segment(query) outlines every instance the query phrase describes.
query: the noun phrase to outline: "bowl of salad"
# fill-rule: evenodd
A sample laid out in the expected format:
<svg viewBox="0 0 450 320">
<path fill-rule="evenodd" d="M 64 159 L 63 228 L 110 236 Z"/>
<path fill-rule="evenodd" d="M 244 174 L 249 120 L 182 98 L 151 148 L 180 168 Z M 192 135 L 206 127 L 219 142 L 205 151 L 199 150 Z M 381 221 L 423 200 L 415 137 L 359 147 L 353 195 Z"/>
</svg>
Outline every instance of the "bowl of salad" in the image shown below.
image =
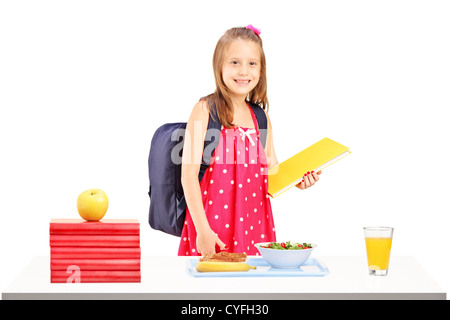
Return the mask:
<svg viewBox="0 0 450 320">
<path fill-rule="evenodd" d="M 309 243 L 300 243 L 288 241 L 286 242 L 268 242 L 258 243 L 254 245 L 259 251 L 263 258 L 268 263 L 273 267 L 278 268 L 298 268 L 307 261 L 316 245 Z"/>
</svg>

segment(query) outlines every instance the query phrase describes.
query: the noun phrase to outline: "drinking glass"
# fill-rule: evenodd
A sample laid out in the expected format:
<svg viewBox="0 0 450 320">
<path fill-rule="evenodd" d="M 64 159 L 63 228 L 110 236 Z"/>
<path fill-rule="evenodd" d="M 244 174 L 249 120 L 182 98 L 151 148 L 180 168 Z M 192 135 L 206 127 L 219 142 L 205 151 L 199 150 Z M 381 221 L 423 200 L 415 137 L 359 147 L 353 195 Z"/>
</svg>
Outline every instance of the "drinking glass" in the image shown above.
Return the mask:
<svg viewBox="0 0 450 320">
<path fill-rule="evenodd" d="M 366 246 L 368 265 L 370 275 L 382 276 L 386 276 L 388 272 L 389 263 L 390 259 L 390 253 L 392 244 L 393 230 L 395 230 L 391 227 L 364 227 L 365 240 Z"/>
</svg>

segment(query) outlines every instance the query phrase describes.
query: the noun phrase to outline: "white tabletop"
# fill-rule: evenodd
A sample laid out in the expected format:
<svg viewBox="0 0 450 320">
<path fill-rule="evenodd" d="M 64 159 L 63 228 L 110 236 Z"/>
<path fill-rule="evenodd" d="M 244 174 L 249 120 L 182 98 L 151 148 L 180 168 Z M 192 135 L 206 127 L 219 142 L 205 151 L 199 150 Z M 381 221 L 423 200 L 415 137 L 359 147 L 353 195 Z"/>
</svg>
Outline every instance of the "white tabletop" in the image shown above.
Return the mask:
<svg viewBox="0 0 450 320">
<path fill-rule="evenodd" d="M 328 268 L 331 273 L 322 277 L 218 277 L 198 278 L 187 274 L 188 257 L 141 257 L 142 283 L 50 283 L 50 257 L 35 257 L 19 276 L 2 292 L 2 299 L 210 299 L 281 299 L 285 300 L 290 299 L 446 299 L 446 293 L 426 272 L 413 257 L 391 257 L 389 274 L 385 277 L 368 275 L 366 257 L 318 257 Z"/>
</svg>

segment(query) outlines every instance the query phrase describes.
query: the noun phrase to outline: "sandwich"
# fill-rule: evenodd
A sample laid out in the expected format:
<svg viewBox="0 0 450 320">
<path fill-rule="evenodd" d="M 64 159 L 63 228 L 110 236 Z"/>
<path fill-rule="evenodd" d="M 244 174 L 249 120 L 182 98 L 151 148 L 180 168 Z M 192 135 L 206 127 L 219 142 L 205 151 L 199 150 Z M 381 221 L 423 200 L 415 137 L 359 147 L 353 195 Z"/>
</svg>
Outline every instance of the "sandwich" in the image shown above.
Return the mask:
<svg viewBox="0 0 450 320">
<path fill-rule="evenodd" d="M 222 252 L 210 254 L 203 255 L 203 257 L 199 259 L 199 261 L 204 262 L 246 262 L 247 260 L 247 254 L 245 253 L 235 253 L 223 252 L 222 250 Z"/>
<path fill-rule="evenodd" d="M 255 269 L 257 268 L 246 263 L 247 259 L 247 253 L 237 253 L 219 252 L 221 253 L 206 254 L 198 260 L 196 266 L 196 270 L 200 272 L 216 272 L 239 271 L 248 271 L 251 269 Z"/>
</svg>

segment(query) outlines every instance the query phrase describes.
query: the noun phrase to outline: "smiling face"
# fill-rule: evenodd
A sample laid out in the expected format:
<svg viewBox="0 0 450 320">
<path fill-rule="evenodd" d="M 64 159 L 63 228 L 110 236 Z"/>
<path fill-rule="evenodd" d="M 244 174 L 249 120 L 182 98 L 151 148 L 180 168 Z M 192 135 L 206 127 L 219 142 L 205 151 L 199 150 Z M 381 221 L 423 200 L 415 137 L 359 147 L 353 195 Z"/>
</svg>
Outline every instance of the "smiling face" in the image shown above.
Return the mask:
<svg viewBox="0 0 450 320">
<path fill-rule="evenodd" d="M 214 93 L 205 97 L 209 106 L 215 104 L 219 120 L 224 127 L 233 127 L 234 111 L 234 107 L 244 106 L 245 100 L 261 106 L 264 110 L 268 110 L 266 67 L 266 63 L 262 40 L 259 35 L 256 34 L 251 30 L 244 27 L 238 27 L 227 30 L 219 40 L 214 51 L 213 60 L 213 67 L 216 89 Z"/>
<path fill-rule="evenodd" d="M 224 83 L 229 91 L 229 94 L 235 98 L 245 99 L 249 93 L 256 87 L 260 79 L 261 67 L 261 53 L 258 45 L 253 41 L 238 39 L 229 43 L 224 53 L 224 56 L 222 68 L 222 78 Z"/>
</svg>

